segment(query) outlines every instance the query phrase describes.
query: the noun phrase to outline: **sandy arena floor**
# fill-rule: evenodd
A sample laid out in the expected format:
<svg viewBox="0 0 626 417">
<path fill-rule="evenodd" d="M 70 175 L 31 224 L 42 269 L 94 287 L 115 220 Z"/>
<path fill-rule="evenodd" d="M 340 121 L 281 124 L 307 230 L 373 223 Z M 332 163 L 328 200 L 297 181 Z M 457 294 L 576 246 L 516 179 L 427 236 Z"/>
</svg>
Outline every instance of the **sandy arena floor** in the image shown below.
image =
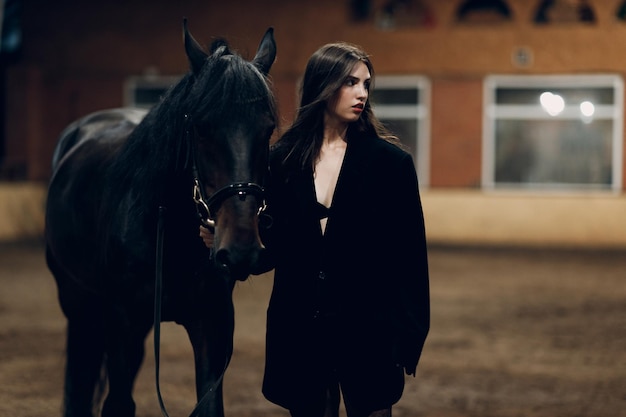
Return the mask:
<svg viewBox="0 0 626 417">
<path fill-rule="evenodd" d="M 408 377 L 404 396 L 394 409 L 394 417 L 626 417 L 626 253 L 607 252 L 501 250 L 435 248 L 430 251 L 432 313 L 432 327 L 416 378 Z M 65 323 L 57 302 L 54 282 L 45 265 L 42 246 L 35 244 L 2 244 L 0 248 L 0 415 L 9 417 L 47 417 L 60 416 Z M 226 413 L 228 417 L 289 417 L 285 411 L 267 402 L 260 393 L 263 366 L 265 310 L 272 282 L 271 274 L 239 283 L 235 291 L 237 315 L 235 353 L 225 379 Z M 167 322 L 162 328 L 161 389 L 170 417 L 188 416 L 195 405 L 191 349 L 181 327 Z M 155 389 L 151 335 L 146 342 L 148 354 L 136 386 L 137 417 L 161 417 Z"/>
</svg>

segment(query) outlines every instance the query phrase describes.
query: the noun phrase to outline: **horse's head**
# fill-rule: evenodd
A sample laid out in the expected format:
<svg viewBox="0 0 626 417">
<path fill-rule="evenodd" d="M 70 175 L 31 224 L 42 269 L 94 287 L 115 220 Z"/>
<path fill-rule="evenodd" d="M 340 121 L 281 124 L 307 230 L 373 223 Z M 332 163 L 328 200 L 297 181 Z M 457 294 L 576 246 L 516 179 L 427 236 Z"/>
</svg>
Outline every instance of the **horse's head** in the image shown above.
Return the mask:
<svg viewBox="0 0 626 417">
<path fill-rule="evenodd" d="M 189 104 L 186 125 L 187 135 L 190 139 L 195 185 L 195 196 L 201 220 L 210 227 L 214 228 L 214 253 L 216 262 L 227 269 L 233 278 L 242 280 L 247 278 L 258 259 L 263 248 L 259 234 L 259 216 L 265 206 L 263 185 L 268 165 L 269 142 L 277 121 L 275 102 L 266 78 L 277 53 L 272 28 L 268 29 L 261 41 L 255 56 L 251 61 L 247 61 L 229 49 L 228 44 L 222 40 L 214 41 L 208 54 L 198 45 L 184 24 L 184 40 L 186 52 L 190 62 L 193 84 L 189 94 Z"/>
</svg>

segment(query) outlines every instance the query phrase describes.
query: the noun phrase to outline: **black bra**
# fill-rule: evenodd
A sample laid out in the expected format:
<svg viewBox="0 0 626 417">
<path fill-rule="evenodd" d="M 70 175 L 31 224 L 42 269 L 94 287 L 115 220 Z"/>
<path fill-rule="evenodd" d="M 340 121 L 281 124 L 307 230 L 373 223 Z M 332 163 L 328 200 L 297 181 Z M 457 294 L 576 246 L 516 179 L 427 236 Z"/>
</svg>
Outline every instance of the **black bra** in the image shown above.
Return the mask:
<svg viewBox="0 0 626 417">
<path fill-rule="evenodd" d="M 322 204 L 318 202 L 316 202 L 316 211 L 317 215 L 320 220 L 326 218 L 328 218 L 330 213 L 331 209 Z"/>
</svg>

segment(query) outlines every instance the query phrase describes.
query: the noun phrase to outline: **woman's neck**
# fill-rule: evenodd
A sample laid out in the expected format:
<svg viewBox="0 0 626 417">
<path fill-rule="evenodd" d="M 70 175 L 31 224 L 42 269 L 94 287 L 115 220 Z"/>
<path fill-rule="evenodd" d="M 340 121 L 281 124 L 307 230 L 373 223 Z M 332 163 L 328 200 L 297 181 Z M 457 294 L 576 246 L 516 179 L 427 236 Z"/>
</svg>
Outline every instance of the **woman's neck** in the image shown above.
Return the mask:
<svg viewBox="0 0 626 417">
<path fill-rule="evenodd" d="M 348 124 L 328 117 L 326 116 L 324 126 L 324 134 L 322 146 L 330 148 L 339 147 L 344 147 L 346 142 L 346 137 L 348 126 Z"/>
</svg>

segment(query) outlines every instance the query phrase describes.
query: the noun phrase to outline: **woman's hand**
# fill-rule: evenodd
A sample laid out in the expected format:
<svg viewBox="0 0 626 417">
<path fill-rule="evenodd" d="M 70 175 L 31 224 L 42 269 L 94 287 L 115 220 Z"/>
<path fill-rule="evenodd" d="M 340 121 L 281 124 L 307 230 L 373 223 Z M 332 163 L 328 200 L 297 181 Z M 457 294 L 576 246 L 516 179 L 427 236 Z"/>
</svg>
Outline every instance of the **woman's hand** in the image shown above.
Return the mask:
<svg viewBox="0 0 626 417">
<path fill-rule="evenodd" d="M 213 247 L 214 240 L 214 236 L 211 230 L 208 229 L 208 228 L 201 225 L 199 228 L 199 235 L 202 239 L 204 243 L 207 248 L 212 249 Z"/>
</svg>

